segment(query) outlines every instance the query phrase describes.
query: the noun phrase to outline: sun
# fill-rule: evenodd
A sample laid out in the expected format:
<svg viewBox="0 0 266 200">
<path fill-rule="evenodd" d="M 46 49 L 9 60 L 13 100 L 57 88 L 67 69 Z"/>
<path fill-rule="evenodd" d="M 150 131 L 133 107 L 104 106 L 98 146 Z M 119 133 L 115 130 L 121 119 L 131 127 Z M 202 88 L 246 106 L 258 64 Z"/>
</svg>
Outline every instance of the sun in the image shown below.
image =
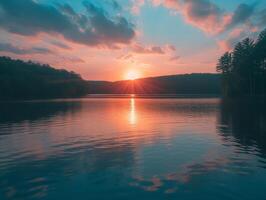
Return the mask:
<svg viewBox="0 0 266 200">
<path fill-rule="evenodd" d="M 129 70 L 125 75 L 125 80 L 134 80 L 140 78 L 140 73 L 138 71 L 134 70 Z"/>
</svg>

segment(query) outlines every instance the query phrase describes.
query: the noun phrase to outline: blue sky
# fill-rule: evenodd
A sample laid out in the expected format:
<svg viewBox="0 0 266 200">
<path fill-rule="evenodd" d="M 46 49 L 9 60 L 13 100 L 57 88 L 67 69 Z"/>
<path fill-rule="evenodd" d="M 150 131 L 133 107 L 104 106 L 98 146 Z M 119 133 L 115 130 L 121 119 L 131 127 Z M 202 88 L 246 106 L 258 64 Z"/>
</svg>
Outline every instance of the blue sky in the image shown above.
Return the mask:
<svg viewBox="0 0 266 200">
<path fill-rule="evenodd" d="M 256 37 L 260 31 L 266 27 L 266 1 L 262 0 L 127 0 L 22 0 L 0 0 L 0 55 L 27 60 L 32 60 L 43 63 L 47 63 L 57 68 L 64 68 L 68 70 L 73 70 L 81 74 L 85 79 L 104 80 L 117 80 L 126 78 L 126 74 L 134 72 L 140 77 L 174 74 L 208 72 L 215 73 L 215 65 L 217 60 L 222 53 L 231 49 L 237 42 L 246 37 Z"/>
</svg>

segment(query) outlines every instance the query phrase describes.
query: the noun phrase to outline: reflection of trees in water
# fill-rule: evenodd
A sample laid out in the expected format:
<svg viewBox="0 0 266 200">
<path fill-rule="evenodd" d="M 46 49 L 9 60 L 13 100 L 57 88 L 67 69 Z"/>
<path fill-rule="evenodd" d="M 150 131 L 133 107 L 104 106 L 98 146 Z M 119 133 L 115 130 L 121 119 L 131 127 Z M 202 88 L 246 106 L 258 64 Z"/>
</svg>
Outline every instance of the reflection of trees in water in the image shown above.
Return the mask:
<svg viewBox="0 0 266 200">
<path fill-rule="evenodd" d="M 33 121 L 39 120 L 42 119 L 47 119 L 54 116 L 59 115 L 64 115 L 69 112 L 70 113 L 74 113 L 80 110 L 81 106 L 80 102 L 76 101 L 37 101 L 35 102 L 22 102 L 4 103 L 0 103 L 0 125 L 2 124 L 13 123 L 18 123 L 26 120 Z"/>
<path fill-rule="evenodd" d="M 220 126 L 219 125 L 220 132 L 224 138 L 226 140 L 233 136 L 236 142 L 242 145 L 246 148 L 253 147 L 257 147 L 261 154 L 266 158 L 266 108 L 265 103 L 257 101 L 237 101 L 227 102 L 223 101 L 221 105 Z"/>
</svg>

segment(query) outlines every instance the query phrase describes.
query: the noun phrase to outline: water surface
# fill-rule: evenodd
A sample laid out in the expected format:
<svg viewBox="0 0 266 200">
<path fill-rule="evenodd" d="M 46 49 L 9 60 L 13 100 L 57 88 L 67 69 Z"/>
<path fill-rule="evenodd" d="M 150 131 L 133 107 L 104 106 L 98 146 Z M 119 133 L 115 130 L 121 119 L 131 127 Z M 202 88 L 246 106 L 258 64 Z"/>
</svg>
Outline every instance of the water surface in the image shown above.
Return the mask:
<svg viewBox="0 0 266 200">
<path fill-rule="evenodd" d="M 0 103 L 0 200 L 13 199 L 42 199 L 47 200 L 70 199 L 170 199 L 203 199 L 207 200 L 242 199 L 266 200 L 266 124 L 265 109 L 244 104 L 226 105 L 218 99 L 137 98 L 132 96 L 131 98 L 95 98 L 43 101 Z"/>
</svg>

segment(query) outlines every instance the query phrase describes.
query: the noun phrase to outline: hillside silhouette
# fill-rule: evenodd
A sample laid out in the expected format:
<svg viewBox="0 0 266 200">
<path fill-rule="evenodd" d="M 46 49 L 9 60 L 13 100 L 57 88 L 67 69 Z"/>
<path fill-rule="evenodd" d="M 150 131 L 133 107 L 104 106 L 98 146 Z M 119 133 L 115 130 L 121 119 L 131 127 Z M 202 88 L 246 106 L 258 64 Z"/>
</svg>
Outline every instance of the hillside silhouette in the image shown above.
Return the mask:
<svg viewBox="0 0 266 200">
<path fill-rule="evenodd" d="M 131 81 L 131 80 L 113 82 L 99 81 L 88 81 L 88 89 L 89 93 L 100 94 L 185 94 L 202 94 L 219 95 L 221 92 L 221 84 L 220 82 L 221 76 L 217 74 L 186 74 L 182 75 L 176 75 L 156 77 L 144 78 Z"/>
<path fill-rule="evenodd" d="M 36 63 L 30 61 L 26 62 L 19 60 L 15 60 L 8 57 L 0 57 L 0 100 L 19 99 L 29 99 L 48 98 L 71 97 L 76 97 L 81 96 L 87 94 L 86 83 L 79 75 L 73 72 L 69 72 L 65 70 L 61 70 L 55 69 L 48 65 L 44 65 Z"/>
</svg>

